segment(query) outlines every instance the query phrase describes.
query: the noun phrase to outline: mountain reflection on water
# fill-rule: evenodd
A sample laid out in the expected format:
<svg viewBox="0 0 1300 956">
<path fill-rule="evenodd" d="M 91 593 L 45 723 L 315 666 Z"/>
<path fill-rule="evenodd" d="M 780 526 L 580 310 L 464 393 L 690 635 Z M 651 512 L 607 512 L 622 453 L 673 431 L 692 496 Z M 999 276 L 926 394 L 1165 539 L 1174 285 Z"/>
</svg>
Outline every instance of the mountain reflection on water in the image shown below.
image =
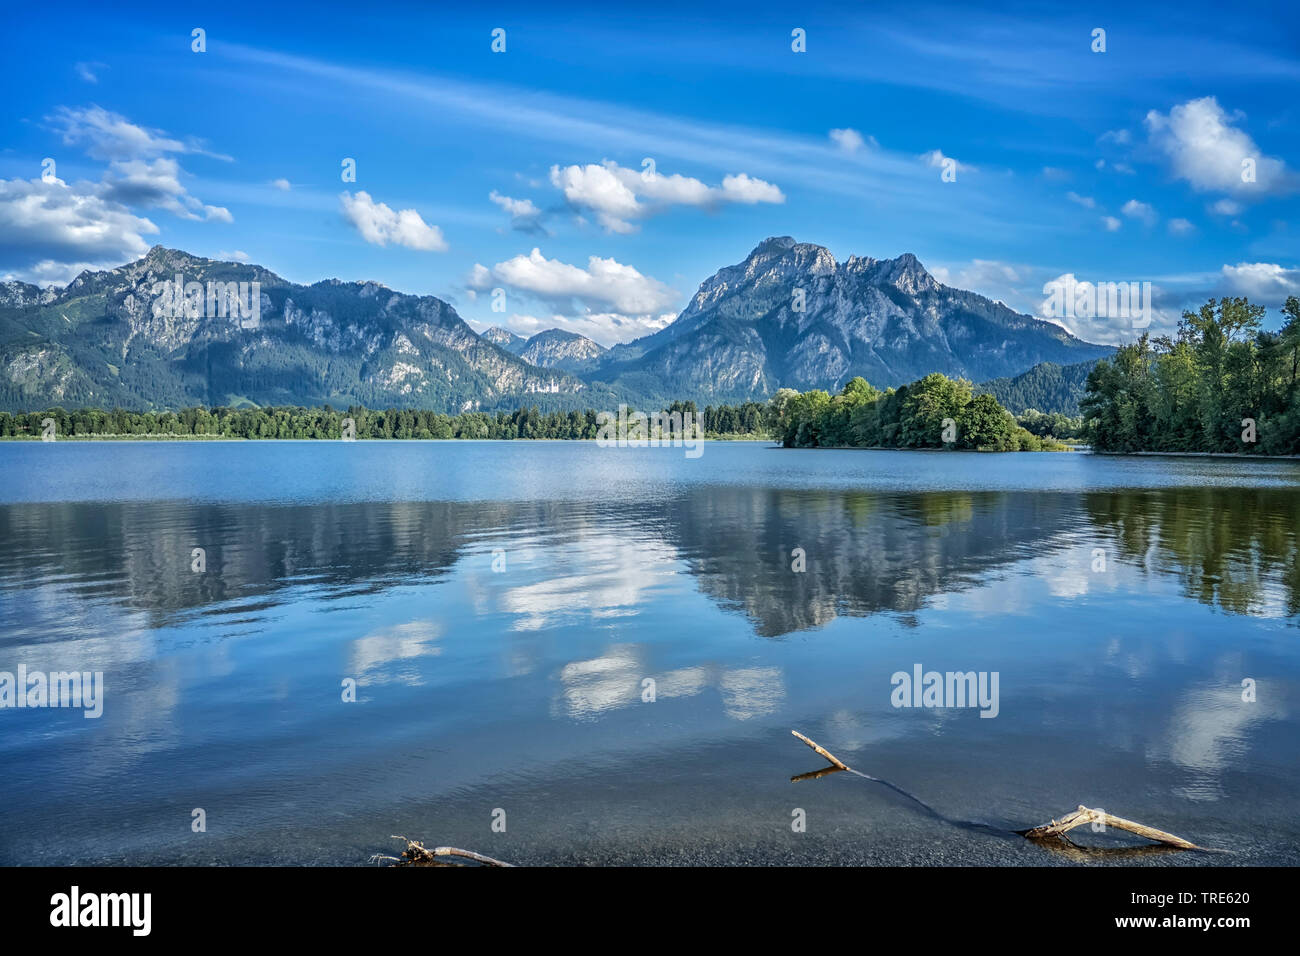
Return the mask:
<svg viewBox="0 0 1300 956">
<path fill-rule="evenodd" d="M 933 596 L 959 590 L 1014 562 L 1056 553 L 1085 580 L 1093 571 L 1091 550 L 1078 551 L 1095 538 L 1111 545 L 1108 555 L 1139 574 L 1172 576 L 1187 597 L 1234 614 L 1281 616 L 1300 614 L 1300 564 L 1297 560 L 1296 493 L 1279 489 L 1182 488 L 1112 492 L 994 492 L 901 494 L 705 487 L 666 504 L 551 502 L 367 502 L 322 505 L 188 504 L 183 502 L 63 503 L 0 506 L 0 578 L 8 589 L 22 589 L 37 581 L 61 581 L 67 596 L 108 600 L 145 613 L 150 627 L 233 600 L 264 608 L 307 586 L 323 600 L 435 579 L 462 563 L 495 551 L 554 552 L 590 566 L 580 581 L 562 576 L 509 592 L 517 614 L 540 619 L 581 597 L 594 608 L 636 604 L 635 590 L 648 585 L 647 555 L 681 563 L 703 593 L 726 610 L 739 612 L 766 638 L 817 628 L 840 616 L 916 612 Z M 193 543 L 205 543 L 206 573 L 191 573 Z M 806 573 L 791 571 L 796 547 L 806 552 Z"/>
<path fill-rule="evenodd" d="M 1206 846 L 1235 848 L 1215 863 L 1300 863 L 1300 740 L 1296 469 L 1286 464 L 1108 460 L 1079 455 L 1003 456 L 772 450 L 757 445 L 711 445 L 698 462 L 672 454 L 620 455 L 577 443 L 375 443 L 0 446 L 0 666 L 104 672 L 103 718 L 55 709 L 0 710 L 0 863 L 359 863 L 391 848 L 390 833 L 473 848 L 516 863 L 832 863 L 1073 865 L 1078 862 L 1188 864 L 1182 854 L 1053 852 L 1004 835 L 1085 804 L 1170 830 Z M 963 708 L 894 708 L 890 675 L 916 668 L 1000 673 L 997 719 Z M 791 787 L 790 778 L 815 768 L 789 730 L 802 730 L 863 771 L 895 782 L 936 810 L 932 818 L 886 788 L 843 774 Z M 508 833 L 488 829 L 494 808 L 508 810 Z M 790 831 L 793 807 L 808 811 L 807 832 Z M 193 808 L 207 811 L 208 832 L 190 832 Z"/>
</svg>

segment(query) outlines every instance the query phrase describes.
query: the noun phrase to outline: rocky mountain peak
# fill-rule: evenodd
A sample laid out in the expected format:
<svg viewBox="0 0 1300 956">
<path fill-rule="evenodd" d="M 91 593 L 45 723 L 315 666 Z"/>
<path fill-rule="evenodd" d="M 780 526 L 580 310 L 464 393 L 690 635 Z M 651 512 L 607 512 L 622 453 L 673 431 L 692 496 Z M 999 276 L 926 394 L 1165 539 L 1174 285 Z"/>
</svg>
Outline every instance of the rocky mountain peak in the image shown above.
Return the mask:
<svg viewBox="0 0 1300 956">
<path fill-rule="evenodd" d="M 556 368 L 579 373 L 590 368 L 609 350 L 583 335 L 569 331 L 556 328 L 540 332 L 530 338 L 518 353 L 525 361 L 542 368 Z"/>
<path fill-rule="evenodd" d="M 914 254 L 907 252 L 891 260 L 886 260 L 876 263 L 880 270 L 880 279 L 889 282 L 901 290 L 910 294 L 936 290 L 942 286 L 928 272 Z"/>
<path fill-rule="evenodd" d="M 765 238 L 742 262 L 722 268 L 703 282 L 680 317 L 661 331 L 611 351 L 596 372 L 628 383 L 659 379 L 673 383 L 670 392 L 733 399 L 767 395 L 781 387 L 837 389 L 857 374 L 879 387 L 906 383 L 933 371 L 980 380 L 1016 373 L 1045 360 L 1066 364 L 1098 358 L 1108 350 L 1078 340 L 1058 326 L 1023 315 L 979 295 L 943 286 L 910 251 L 890 260 L 853 256 L 840 265 L 827 248 L 785 236 Z"/>
<path fill-rule="evenodd" d="M 499 326 L 492 326 L 479 333 L 480 337 L 506 350 L 516 354 L 522 349 L 527 340 L 509 330 Z"/>
<path fill-rule="evenodd" d="M 171 270 L 183 272 L 187 267 L 192 269 L 209 263 L 213 261 L 198 257 L 181 250 L 168 248 L 162 245 L 154 245 L 141 260 L 120 268 L 129 269 L 133 266 L 140 267 L 144 270 L 163 271 Z"/>
<path fill-rule="evenodd" d="M 780 255 L 798 245 L 797 241 L 793 237 L 787 236 L 770 237 L 759 243 L 747 258 L 753 258 L 766 255 Z"/>
</svg>

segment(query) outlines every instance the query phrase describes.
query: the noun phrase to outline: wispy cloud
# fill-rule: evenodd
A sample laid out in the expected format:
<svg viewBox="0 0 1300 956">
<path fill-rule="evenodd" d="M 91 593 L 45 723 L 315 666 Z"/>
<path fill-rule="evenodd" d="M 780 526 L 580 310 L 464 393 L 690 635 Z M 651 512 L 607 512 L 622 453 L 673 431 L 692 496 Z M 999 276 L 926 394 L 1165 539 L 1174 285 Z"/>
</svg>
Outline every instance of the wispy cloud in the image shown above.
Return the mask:
<svg viewBox="0 0 1300 956">
<path fill-rule="evenodd" d="M 770 131 L 723 122 L 706 122 L 638 109 L 627 105 L 438 75 L 361 68 L 252 47 L 225 44 L 218 48 L 222 55 L 275 69 L 281 75 L 296 75 L 311 81 L 311 88 L 348 89 L 383 93 L 387 99 L 399 98 L 412 105 L 436 106 L 440 121 L 509 132 L 513 136 L 609 154 L 679 160 L 720 170 L 746 170 L 749 177 L 813 190 L 830 195 L 891 202 L 917 216 L 931 214 L 944 223 L 962 215 L 987 226 L 1032 228 L 1032 223 L 993 188 L 968 191 L 959 197 L 935 187 L 931 176 L 918 169 L 915 155 L 875 148 L 848 154 L 828 138 Z"/>
</svg>

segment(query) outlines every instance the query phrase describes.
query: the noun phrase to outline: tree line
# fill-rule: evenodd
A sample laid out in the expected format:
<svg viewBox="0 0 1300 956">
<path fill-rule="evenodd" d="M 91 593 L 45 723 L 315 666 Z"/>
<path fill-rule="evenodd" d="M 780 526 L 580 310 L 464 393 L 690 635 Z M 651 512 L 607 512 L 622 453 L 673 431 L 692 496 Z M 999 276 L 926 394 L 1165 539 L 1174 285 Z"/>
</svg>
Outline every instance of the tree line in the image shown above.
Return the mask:
<svg viewBox="0 0 1300 956">
<path fill-rule="evenodd" d="M 1151 338 L 1144 334 L 1137 342 L 1120 348 L 1112 359 L 1100 361 L 1088 376 L 1085 395 L 1080 404 L 1087 436 L 1096 450 L 1120 453 L 1148 451 L 1300 455 L 1300 298 L 1291 296 L 1281 309 L 1285 324 L 1277 333 L 1260 330 L 1266 309 L 1243 298 L 1211 299 L 1197 311 L 1185 311 L 1174 335 Z"/>
<path fill-rule="evenodd" d="M 701 412 L 694 401 L 674 401 L 664 412 L 688 414 L 699 421 L 707 437 L 774 438 L 788 447 L 844 446 L 916 448 L 945 447 L 1003 451 L 1063 449 L 1055 439 L 1075 432 L 1077 421 L 1030 410 L 1018 422 L 989 394 L 974 395 L 972 383 L 935 373 L 913 384 L 880 392 L 858 376 L 833 397 L 821 389 L 803 393 L 785 387 L 765 403 L 707 406 Z M 599 436 L 598 413 L 594 410 L 540 412 L 536 406 L 507 412 L 468 412 L 456 415 L 413 409 L 372 410 L 359 405 L 340 410 L 326 407 L 189 407 L 176 412 L 53 408 L 38 412 L 0 413 L 0 438 L 41 438 L 46 420 L 53 420 L 56 438 L 95 437 L 267 439 L 340 439 L 347 432 L 357 439 L 541 439 L 594 440 Z"/>
<path fill-rule="evenodd" d="M 45 419 L 53 419 L 56 438 L 97 436 L 256 439 L 337 439 L 343 436 L 345 419 L 351 419 L 353 436 L 358 439 L 596 439 L 598 430 L 596 410 L 541 412 L 535 407 L 492 413 L 473 411 L 452 416 L 432 411 L 401 409 L 373 410 L 357 405 L 338 411 L 327 405 L 319 408 L 291 407 L 191 407 L 176 411 L 145 412 L 83 408 L 69 411 L 58 407 L 36 412 L 0 412 L 0 438 L 40 438 Z M 752 402 L 737 406 L 708 406 L 699 413 L 694 402 L 673 402 L 666 412 L 688 412 L 701 423 L 707 437 L 767 437 L 768 433 L 768 406 Z"/>
</svg>

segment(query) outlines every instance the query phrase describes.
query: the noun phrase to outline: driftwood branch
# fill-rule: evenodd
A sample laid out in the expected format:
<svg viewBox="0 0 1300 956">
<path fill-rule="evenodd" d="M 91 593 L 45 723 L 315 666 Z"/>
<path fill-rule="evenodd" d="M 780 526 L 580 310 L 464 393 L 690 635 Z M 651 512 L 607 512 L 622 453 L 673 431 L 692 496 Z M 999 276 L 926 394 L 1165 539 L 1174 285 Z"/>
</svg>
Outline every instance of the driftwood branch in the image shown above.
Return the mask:
<svg viewBox="0 0 1300 956">
<path fill-rule="evenodd" d="M 1164 831 L 1098 810 L 1079 805 L 1077 809 L 1058 820 L 1054 819 L 1041 826 L 1014 832 L 1029 839 L 1042 840 L 1045 844 L 1069 842 L 1064 834 L 1075 827 L 1096 822 L 1106 827 L 1126 831 L 1175 849 L 1211 852 L 1187 840 Z M 881 783 L 902 793 L 929 810 L 930 808 L 916 798 L 887 781 L 867 775 L 850 767 L 827 750 L 803 734 L 792 730 L 792 734 L 828 761 L 830 767 L 792 777 L 792 782 L 816 779 L 835 772 L 844 771 Z"/>
<path fill-rule="evenodd" d="M 792 734 L 828 761 L 834 767 L 839 770 L 848 770 L 850 768 L 831 753 L 806 736 L 797 731 L 791 730 Z"/>
<path fill-rule="evenodd" d="M 430 849 L 425 847 L 418 841 L 414 841 L 402 836 L 393 835 L 392 839 L 403 840 L 408 844 L 402 855 L 402 862 L 398 865 L 456 865 L 442 862 L 437 858 L 444 857 L 456 857 L 469 859 L 487 866 L 512 867 L 512 864 L 472 851 L 448 846 L 441 846 Z"/>
<path fill-rule="evenodd" d="M 1021 832 L 1028 839 L 1040 839 L 1060 836 L 1077 826 L 1098 822 L 1105 827 L 1123 830 L 1151 840 L 1181 849 L 1196 850 L 1204 849 L 1196 844 L 1166 832 L 1098 810 L 1080 805 L 1076 810 L 1066 815 L 1058 821 L 1054 819 L 1047 824 Z"/>
</svg>

